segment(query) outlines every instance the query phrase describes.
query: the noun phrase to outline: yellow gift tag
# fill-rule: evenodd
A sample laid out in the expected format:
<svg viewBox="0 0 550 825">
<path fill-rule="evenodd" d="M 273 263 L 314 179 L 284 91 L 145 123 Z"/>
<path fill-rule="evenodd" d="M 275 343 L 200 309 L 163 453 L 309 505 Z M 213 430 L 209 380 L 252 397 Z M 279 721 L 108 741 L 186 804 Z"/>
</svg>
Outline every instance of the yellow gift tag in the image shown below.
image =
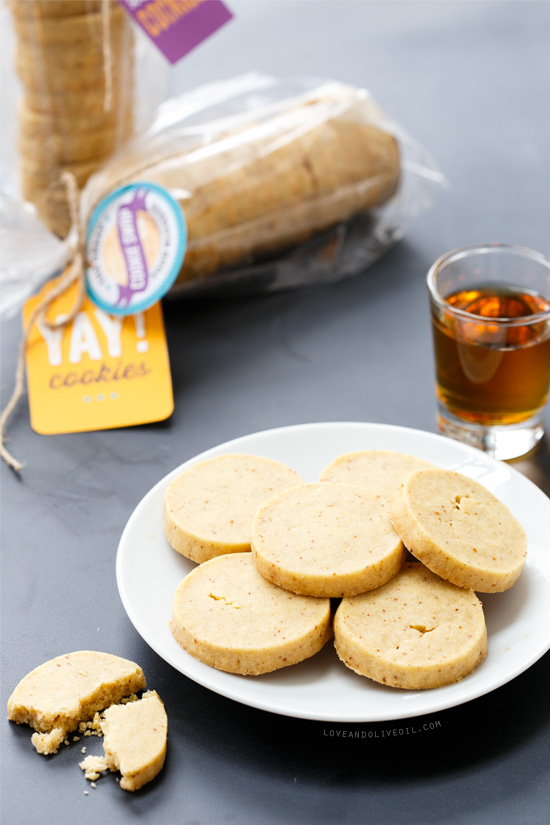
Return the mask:
<svg viewBox="0 0 550 825">
<path fill-rule="evenodd" d="M 166 419 L 173 411 L 173 396 L 168 352 L 160 301 L 140 314 L 115 317 L 96 306 L 86 297 L 80 312 L 70 324 L 59 329 L 51 329 L 42 322 L 36 323 L 29 334 L 26 353 L 26 363 L 31 425 L 40 434 L 56 434 L 99 430 L 137 425 Z M 50 322 L 72 309 L 77 292 L 75 284 L 49 306 L 47 316 Z M 57 284 L 55 280 L 47 283 L 40 293 L 26 301 L 23 312 L 25 327 L 36 304 Z"/>
</svg>

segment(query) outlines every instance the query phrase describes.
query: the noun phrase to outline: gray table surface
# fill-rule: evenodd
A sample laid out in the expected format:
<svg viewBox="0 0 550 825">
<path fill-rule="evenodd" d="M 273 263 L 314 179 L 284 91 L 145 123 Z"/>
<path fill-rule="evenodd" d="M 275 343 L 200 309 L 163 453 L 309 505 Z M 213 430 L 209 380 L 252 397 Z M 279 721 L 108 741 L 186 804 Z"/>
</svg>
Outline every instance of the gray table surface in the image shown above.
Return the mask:
<svg viewBox="0 0 550 825">
<path fill-rule="evenodd" d="M 453 186 L 413 225 L 404 240 L 365 274 L 340 284 L 269 296 L 167 304 L 165 310 L 176 404 L 172 418 L 161 425 L 46 438 L 31 431 L 25 400 L 10 425 L 11 447 L 27 463 L 20 480 L 2 465 L 2 704 L 23 674 L 54 655 L 85 648 L 108 650 L 139 662 L 166 704 L 170 727 L 167 763 L 159 778 L 135 795 L 122 792 L 111 776 L 85 797 L 86 782 L 78 768 L 78 744 L 48 759 L 34 754 L 28 729 L 2 721 L 2 812 L 5 825 L 47 822 L 249 823 L 366 822 L 391 823 L 540 823 L 549 807 L 550 659 L 547 655 L 519 677 L 484 698 L 416 720 L 420 734 L 382 737 L 383 725 L 336 725 L 277 716 L 232 702 L 188 680 L 159 658 L 137 634 L 123 610 L 115 580 L 115 555 L 121 531 L 140 498 L 171 469 L 201 451 L 239 435 L 285 425 L 319 421 L 362 421 L 395 424 L 435 432 L 431 344 L 424 279 L 431 261 L 450 248 L 495 239 L 549 251 L 550 115 L 550 4 L 541 2 L 229 2 L 238 18 L 188 57 L 172 74 L 174 90 L 254 69 L 275 73 L 321 75 L 367 86 L 391 114 L 436 157 Z M 10 389 L 20 331 L 18 320 L 2 328 L 2 391 L 4 402 Z M 537 454 L 514 465 L 550 494 L 550 451 L 546 441 Z M 379 737 L 343 738 L 339 732 L 378 731 Z"/>
</svg>

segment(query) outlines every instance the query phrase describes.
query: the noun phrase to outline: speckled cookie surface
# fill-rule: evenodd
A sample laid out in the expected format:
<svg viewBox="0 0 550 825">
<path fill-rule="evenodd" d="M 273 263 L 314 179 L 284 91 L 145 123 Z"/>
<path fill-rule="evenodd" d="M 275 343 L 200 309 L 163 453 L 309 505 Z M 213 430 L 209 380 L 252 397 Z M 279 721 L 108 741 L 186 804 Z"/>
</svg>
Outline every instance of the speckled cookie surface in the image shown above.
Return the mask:
<svg viewBox="0 0 550 825">
<path fill-rule="evenodd" d="M 167 717 L 164 705 L 155 691 L 147 691 L 139 701 L 127 704 L 113 705 L 105 711 L 101 725 L 104 736 L 103 743 L 106 765 L 111 771 L 118 770 L 123 774 L 119 785 L 125 790 L 135 791 L 154 778 L 162 768 L 165 760 L 167 740 Z"/>
<path fill-rule="evenodd" d="M 96 712 L 145 687 L 145 679 L 142 669 L 135 663 L 117 656 L 95 651 L 78 651 L 51 659 L 33 670 L 21 680 L 8 700 L 8 718 L 14 722 L 30 724 L 38 733 L 33 736 L 33 743 L 40 753 L 52 753 L 56 751 L 68 732 L 74 730 L 80 722 L 90 719 Z"/>
<path fill-rule="evenodd" d="M 390 513 L 393 525 L 412 554 L 438 575 L 458 586 L 482 592 L 499 592 L 508 589 L 517 581 L 525 561 L 527 546 L 525 531 L 506 506 L 481 484 L 459 473 L 450 470 L 428 469 L 412 473 L 392 498 Z"/>
<path fill-rule="evenodd" d="M 192 560 L 200 563 L 219 555 L 250 550 L 250 535 L 252 518 L 261 503 L 279 491 L 302 482 L 301 476 L 291 468 L 277 461 L 257 456 L 241 454 L 230 454 L 209 459 L 189 467 L 169 485 L 164 498 L 164 525 L 166 536 L 174 549 Z"/>
<path fill-rule="evenodd" d="M 441 579 L 421 564 L 414 562 L 405 564 L 396 577 L 379 589 L 350 599 L 343 599 L 336 612 L 334 623 L 335 646 L 340 659 L 355 672 L 389 686 L 410 689 L 430 689 L 457 682 L 474 670 L 485 658 L 487 651 L 487 634 L 482 605 L 474 592 L 457 587 Z"/>
<path fill-rule="evenodd" d="M 434 465 L 418 457 L 398 452 L 383 450 L 368 450 L 347 453 L 338 457 L 321 472 L 321 480 L 335 482 L 354 484 L 362 487 L 378 498 L 382 503 L 389 501 L 395 491 L 410 473 L 416 470 L 433 467 Z"/>
<path fill-rule="evenodd" d="M 293 592 L 314 596 L 335 597 L 354 595 L 382 585 L 398 572 L 404 561 L 405 553 L 402 543 L 392 526 L 386 511 L 368 492 L 357 486 L 327 482 L 318 482 L 294 487 L 276 495 L 259 508 L 252 525 L 252 549 L 258 571 L 270 581 Z"/>
<path fill-rule="evenodd" d="M 249 675 L 265 673 L 299 662 L 315 654 L 330 637 L 330 601 L 295 595 L 271 584 L 258 573 L 250 552 L 219 556 L 199 566 L 184 578 L 176 590 L 173 601 L 172 631 L 179 644 L 189 653 L 206 664 L 224 671 Z"/>
</svg>

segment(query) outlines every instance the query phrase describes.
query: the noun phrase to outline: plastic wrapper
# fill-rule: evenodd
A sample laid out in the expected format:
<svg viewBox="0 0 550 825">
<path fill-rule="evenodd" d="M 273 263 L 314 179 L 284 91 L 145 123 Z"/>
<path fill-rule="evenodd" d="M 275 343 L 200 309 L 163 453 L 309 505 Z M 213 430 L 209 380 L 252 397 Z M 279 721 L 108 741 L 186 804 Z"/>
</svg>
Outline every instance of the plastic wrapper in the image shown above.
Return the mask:
<svg viewBox="0 0 550 825">
<path fill-rule="evenodd" d="M 188 225 L 188 244 L 184 262 L 173 293 L 217 288 L 274 289 L 340 278 L 361 271 L 402 235 L 412 215 L 425 205 L 428 187 L 418 184 L 442 178 L 432 162 L 383 112 L 367 91 L 338 83 L 304 78 L 286 81 L 254 74 L 208 86 L 164 104 L 149 130 L 90 180 L 82 195 L 82 220 L 86 221 L 96 203 L 116 186 L 142 180 L 164 185 L 181 204 Z"/>
<path fill-rule="evenodd" d="M 5 8 L 8 26 L 3 25 L 2 52 L 7 54 L 5 79 L 15 91 L 8 75 L 15 74 L 18 82 L 15 119 L 11 110 L 8 119 L 15 124 L 8 138 L 12 156 L 10 166 L 16 170 L 16 188 L 22 200 L 32 203 L 41 219 L 54 234 L 65 238 L 71 225 L 66 189 L 59 179 L 65 169 L 73 174 L 78 186 L 83 186 L 91 175 L 133 135 L 138 118 L 136 102 L 145 92 L 150 112 L 163 98 L 151 96 L 149 89 L 144 90 L 138 73 L 143 69 L 143 58 L 139 60 L 135 31 L 131 18 L 115 0 L 8 0 Z"/>
<path fill-rule="evenodd" d="M 235 291 L 266 291 L 336 280 L 364 270 L 403 235 L 415 214 L 430 205 L 434 189 L 444 178 L 425 152 L 381 110 L 368 91 L 331 81 L 308 78 L 283 80 L 254 73 L 205 86 L 161 104 L 150 127 L 90 177 L 80 195 L 80 221 L 85 229 L 95 206 L 115 188 L 135 182 L 151 182 L 164 186 L 181 205 L 189 232 L 184 262 L 171 295 Z"/>
</svg>

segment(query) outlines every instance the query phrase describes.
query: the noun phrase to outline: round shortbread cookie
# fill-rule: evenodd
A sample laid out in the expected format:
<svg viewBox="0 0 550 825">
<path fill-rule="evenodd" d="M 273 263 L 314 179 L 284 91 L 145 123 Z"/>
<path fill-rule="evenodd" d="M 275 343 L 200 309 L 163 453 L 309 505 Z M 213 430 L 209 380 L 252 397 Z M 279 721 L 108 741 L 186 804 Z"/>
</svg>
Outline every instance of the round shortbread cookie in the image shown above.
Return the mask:
<svg viewBox="0 0 550 825">
<path fill-rule="evenodd" d="M 18 147 L 23 157 L 31 160 L 53 164 L 74 163 L 91 160 L 109 154 L 123 142 L 124 138 L 117 129 L 103 129 L 95 132 L 68 134 L 44 134 L 41 139 L 37 136 L 29 137 L 20 134 Z"/>
<path fill-rule="evenodd" d="M 238 553 L 214 558 L 196 568 L 182 580 L 174 595 L 172 629 L 174 636 L 183 649 L 204 663 L 221 670 L 246 675 L 257 675 L 295 664 L 312 656 L 321 649 L 331 635 L 330 618 L 330 600 L 295 595 L 272 584 L 259 574 L 250 553 Z"/>
<path fill-rule="evenodd" d="M 260 505 L 276 493 L 291 486 L 302 483 L 303 479 L 296 471 L 277 461 L 259 456 L 240 454 L 230 454 L 212 458 L 189 467 L 168 486 L 164 499 L 164 525 L 166 536 L 174 549 L 188 558 L 200 563 L 219 555 L 250 550 L 251 523 L 255 513 Z"/>
<path fill-rule="evenodd" d="M 45 66 L 49 68 L 84 68 L 104 63 L 105 57 L 116 62 L 120 58 L 130 53 L 135 40 L 132 29 L 115 32 L 115 37 L 90 39 L 85 42 L 77 41 L 66 43 L 59 47 L 41 43 L 35 40 L 18 39 L 15 58 L 25 63 Z M 109 47 L 107 52 L 105 46 Z"/>
<path fill-rule="evenodd" d="M 132 128 L 132 106 L 128 105 L 124 112 L 113 111 L 109 112 L 89 113 L 85 111 L 69 114 L 30 111 L 25 105 L 21 105 L 19 111 L 19 130 L 22 137 L 29 138 L 41 138 L 45 136 L 54 134 L 61 135 L 67 134 L 74 135 L 89 131 L 93 132 L 106 129 L 115 129 L 123 133 L 129 133 Z"/>
<path fill-rule="evenodd" d="M 88 40 L 106 37 L 117 37 L 122 29 L 130 26 L 130 19 L 118 3 L 110 3 L 108 9 L 107 20 L 101 10 L 84 14 L 56 17 L 52 16 L 48 17 L 13 16 L 14 29 L 18 37 L 27 42 L 37 42 L 49 45 L 71 43 L 75 41 L 82 41 L 84 49 Z"/>
<path fill-rule="evenodd" d="M 24 17 L 37 17 L 41 18 L 50 17 L 65 17 L 101 11 L 103 0 L 10 0 L 9 5 L 10 9 L 14 15 Z"/>
<path fill-rule="evenodd" d="M 32 111 L 56 114 L 78 113 L 85 111 L 89 114 L 95 114 L 117 112 L 126 112 L 132 97 L 132 84 L 130 83 L 124 88 L 115 87 L 110 98 L 105 94 L 104 89 L 100 88 L 87 89 L 80 91 L 66 91 L 62 93 L 48 93 L 28 87 L 24 91 L 24 97 L 25 105 Z"/>
<path fill-rule="evenodd" d="M 399 537 L 393 529 L 387 512 L 365 491 L 357 486 L 327 482 L 318 482 L 294 487 L 276 495 L 260 507 L 252 522 L 252 550 L 259 572 L 270 581 L 295 593 L 321 597 L 339 597 L 356 595 L 380 586 L 396 574 L 404 562 L 405 551 Z"/>
<path fill-rule="evenodd" d="M 435 466 L 424 460 L 411 455 L 385 450 L 367 450 L 347 453 L 338 457 L 322 471 L 320 478 L 323 481 L 346 483 L 362 486 L 379 499 L 381 503 L 386 504 L 399 486 L 409 474 L 416 470 Z"/>
<path fill-rule="evenodd" d="M 142 669 L 133 662 L 114 655 L 95 651 L 76 651 L 47 661 L 26 675 L 19 683 L 8 700 L 8 717 L 12 722 L 28 724 L 40 733 L 33 736 L 33 743 L 39 752 L 46 753 L 55 752 L 67 733 L 75 729 L 79 723 L 89 719 L 98 711 L 145 687 L 145 679 Z"/>
<path fill-rule="evenodd" d="M 57 64 L 42 60 L 38 60 L 34 63 L 26 61 L 17 55 L 15 63 L 17 76 L 25 87 L 33 88 L 37 93 L 52 94 L 63 94 L 68 91 L 76 91 L 90 89 L 101 89 L 105 94 L 109 88 L 116 87 L 126 82 L 133 77 L 133 57 L 131 53 L 121 56 L 113 56 L 109 71 L 102 58 L 90 66 Z"/>
<path fill-rule="evenodd" d="M 419 563 L 406 563 L 396 577 L 379 589 L 348 599 L 343 599 L 336 612 L 334 621 L 335 647 L 339 657 L 348 667 L 357 673 L 389 686 L 411 689 L 430 689 L 457 682 L 477 667 L 485 658 L 487 651 L 487 634 L 482 604 L 473 591 L 459 588 L 441 579 Z"/>
<path fill-rule="evenodd" d="M 518 579 L 525 561 L 527 546 L 525 531 L 506 506 L 479 483 L 455 471 L 429 468 L 412 473 L 394 495 L 390 505 L 390 515 L 394 527 L 411 553 L 439 576 L 458 586 L 482 592 L 499 592 L 509 589 Z"/>
</svg>

